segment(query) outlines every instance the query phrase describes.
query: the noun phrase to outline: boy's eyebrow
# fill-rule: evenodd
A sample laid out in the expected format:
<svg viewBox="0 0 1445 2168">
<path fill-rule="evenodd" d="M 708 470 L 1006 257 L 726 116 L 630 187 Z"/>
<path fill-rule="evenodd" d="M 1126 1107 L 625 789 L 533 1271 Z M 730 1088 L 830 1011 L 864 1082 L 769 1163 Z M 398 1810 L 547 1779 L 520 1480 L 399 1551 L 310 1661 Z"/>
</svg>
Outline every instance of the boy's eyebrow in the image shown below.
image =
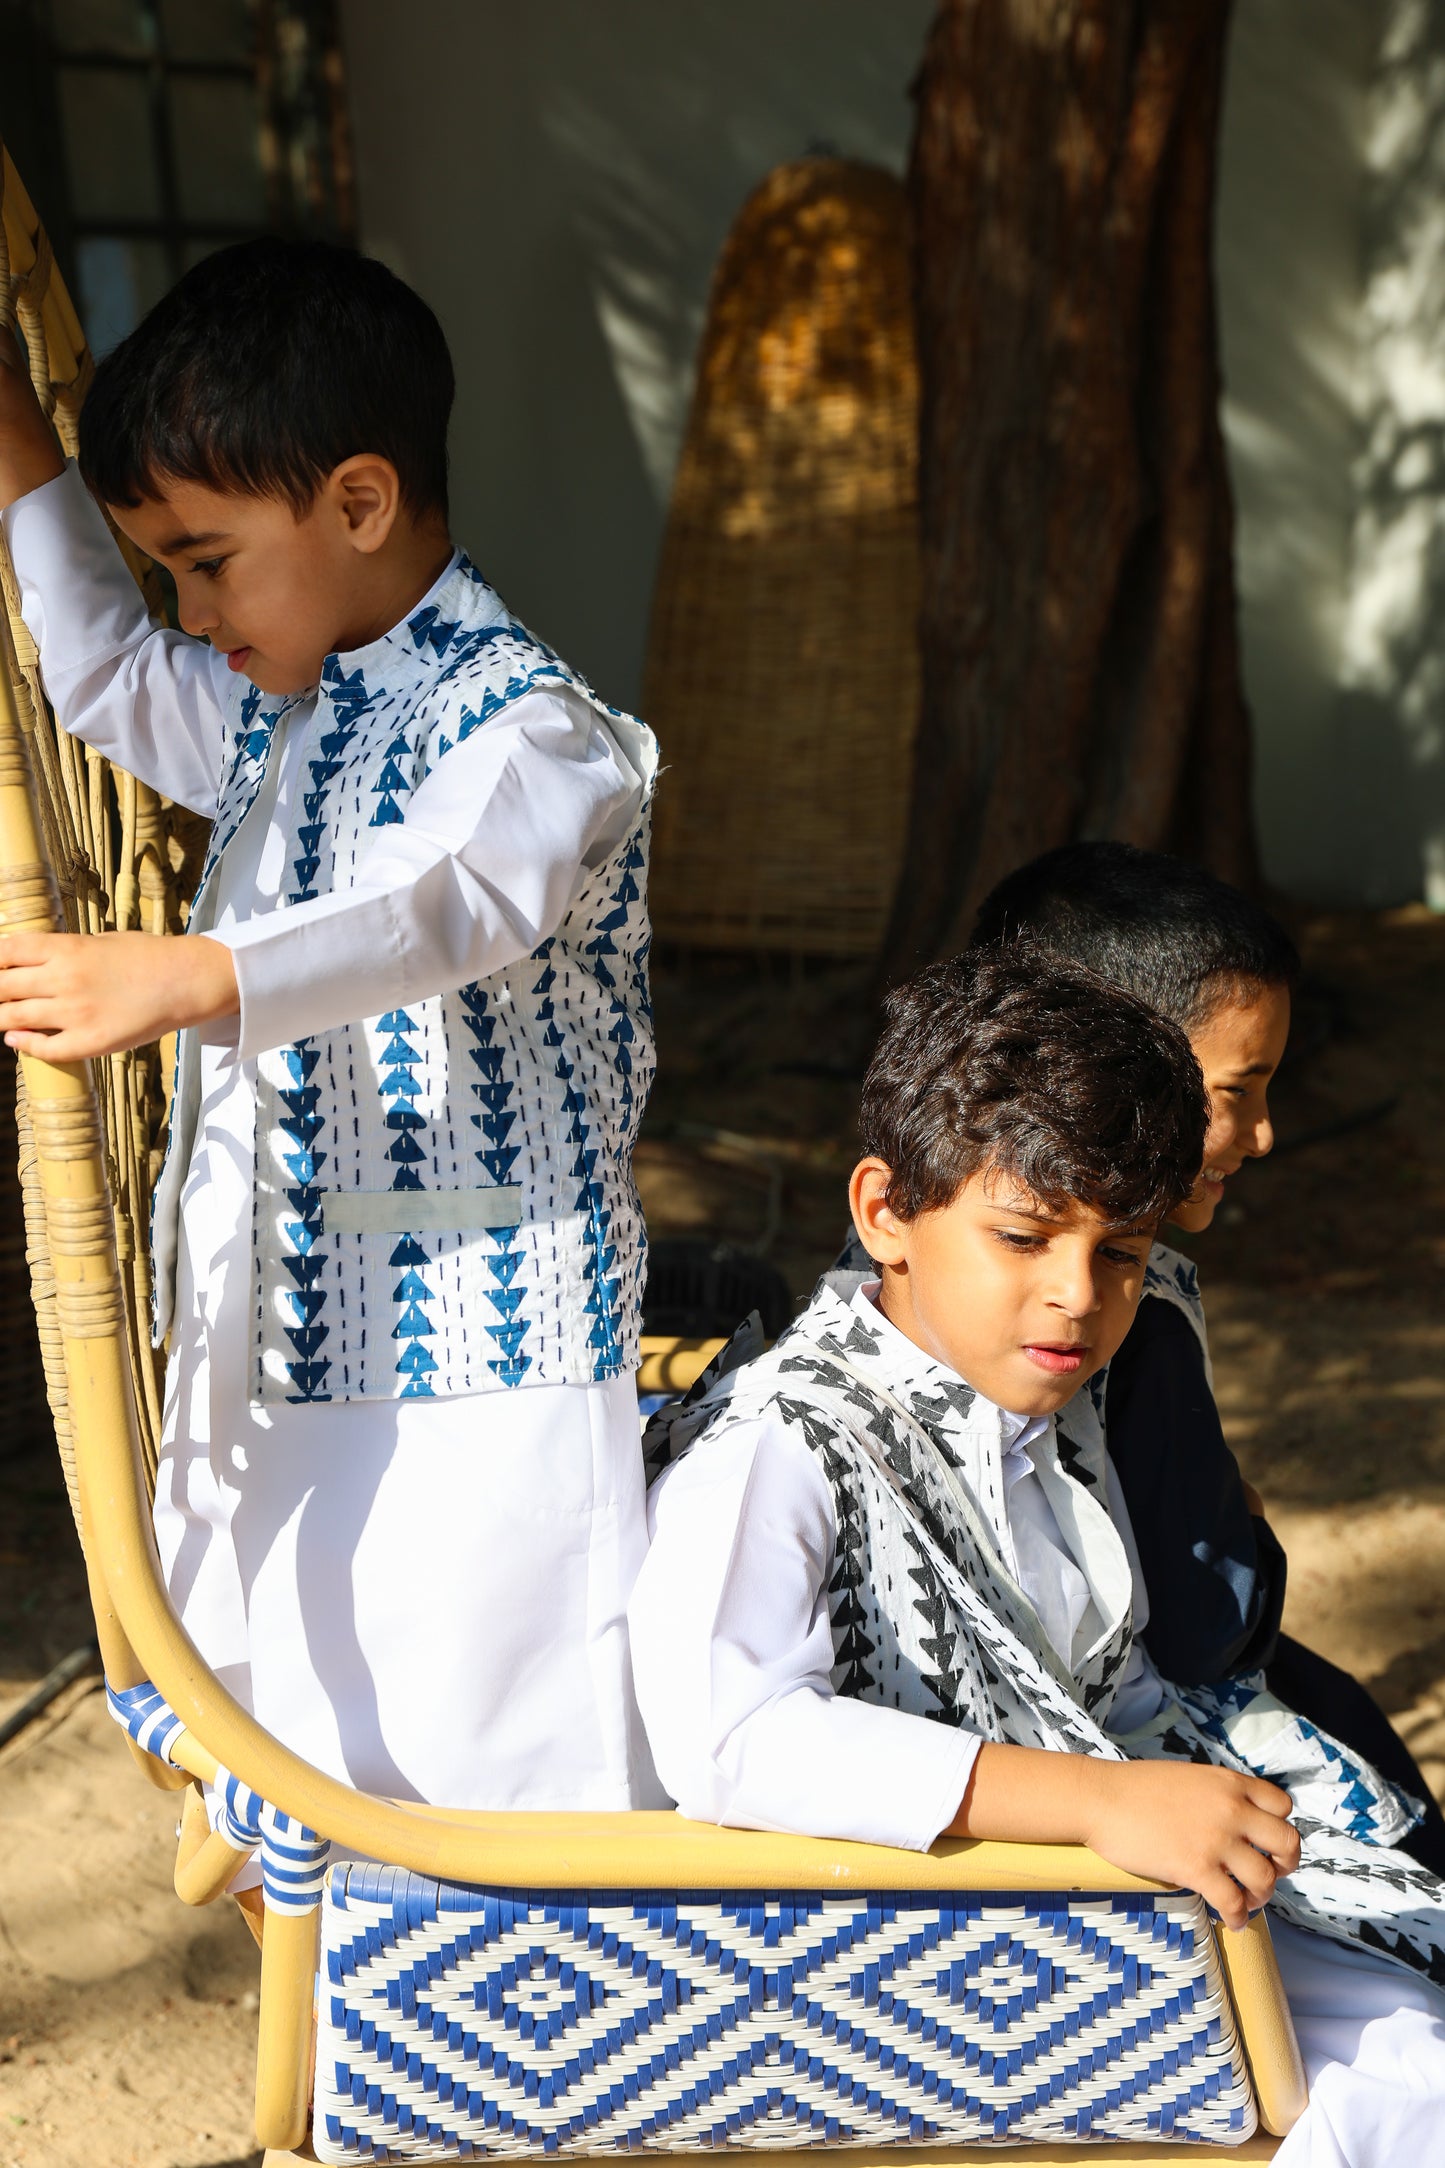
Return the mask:
<svg viewBox="0 0 1445 2168">
<path fill-rule="evenodd" d="M 1061 1217 L 1044 1209 L 1033 1209 L 1007 1201 L 995 1201 L 993 1208 L 1013 1218 L 1021 1218 L 1043 1227 L 1056 1228 L 1064 1223 Z"/>
<path fill-rule="evenodd" d="M 169 555 L 212 545 L 230 539 L 229 533 L 225 531 L 210 531 L 199 533 L 184 532 L 163 538 L 158 545 L 162 554 Z"/>
<path fill-rule="evenodd" d="M 1034 1210 L 1008 1203 L 997 1203 L 994 1208 L 1012 1217 L 1025 1219 L 1043 1227 L 1056 1228 L 1064 1223 L 1061 1218 L 1044 1210 Z M 1108 1224 L 1100 1230 L 1101 1234 L 1115 1236 L 1126 1235 L 1139 1237 L 1152 1236 L 1154 1230 L 1152 1223 L 1129 1221 Z"/>
</svg>

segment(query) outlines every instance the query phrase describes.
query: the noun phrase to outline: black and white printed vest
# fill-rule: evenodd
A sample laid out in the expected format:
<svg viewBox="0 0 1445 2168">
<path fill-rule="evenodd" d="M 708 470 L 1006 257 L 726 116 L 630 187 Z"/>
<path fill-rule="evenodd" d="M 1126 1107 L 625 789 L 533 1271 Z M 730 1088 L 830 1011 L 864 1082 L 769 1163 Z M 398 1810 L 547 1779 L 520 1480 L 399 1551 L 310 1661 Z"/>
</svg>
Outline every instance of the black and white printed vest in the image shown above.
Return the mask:
<svg viewBox="0 0 1445 2168">
<path fill-rule="evenodd" d="M 1111 1733 L 1109 1713 L 1132 1646 L 1131 1569 L 1126 1545 L 1108 1510 L 1102 1390 L 1080 1389 L 1032 1455 L 1064 1537 L 1089 1579 L 1102 1631 L 1066 1668 L 1003 1558 L 996 1532 L 1005 1524 L 998 1409 L 876 1317 L 864 1296 L 848 1301 L 826 1285 L 769 1352 L 751 1320 L 682 1402 L 655 1415 L 644 1440 L 650 1477 L 743 1422 L 780 1421 L 806 1444 L 823 1470 L 833 1499 L 837 1539 L 829 1590 L 834 1690 L 970 1729 L 990 1740 L 1112 1758 L 1181 1758 L 1254 1771 L 1289 1790 L 1304 1850 L 1300 1867 L 1271 1900 L 1284 1918 L 1347 1943 L 1362 1944 L 1445 1985 L 1445 1885 L 1398 1849 L 1419 1808 L 1341 1744 L 1269 1696 L 1257 1675 L 1202 1689 L 1171 1688 L 1174 1699 L 1143 1732 Z M 1155 1253 L 1182 1307 L 1198 1294 L 1168 1272 L 1172 1252 Z"/>
</svg>

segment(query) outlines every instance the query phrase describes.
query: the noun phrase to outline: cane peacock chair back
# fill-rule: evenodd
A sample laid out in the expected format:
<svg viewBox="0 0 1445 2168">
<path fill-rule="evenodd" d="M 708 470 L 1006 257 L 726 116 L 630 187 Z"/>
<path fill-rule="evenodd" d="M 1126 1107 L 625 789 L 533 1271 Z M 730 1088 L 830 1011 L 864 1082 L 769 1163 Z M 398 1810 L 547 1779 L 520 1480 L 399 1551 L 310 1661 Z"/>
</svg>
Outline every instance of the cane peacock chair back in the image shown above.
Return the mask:
<svg viewBox="0 0 1445 2168">
<path fill-rule="evenodd" d="M 265 1890 L 256 2124 L 268 2161 L 439 2162 L 492 2155 L 848 2146 L 855 2162 L 906 2146 L 928 2168 L 984 2156 L 1078 2163 L 1095 2157 L 1182 2168 L 1182 2145 L 1215 2139 L 1233 2160 L 1266 2160 L 1303 2105 L 1298 2054 L 1263 1918 L 1238 1935 L 1217 1934 L 1198 1899 L 1123 1874 L 1086 1850 L 941 1841 L 929 1855 L 707 1829 L 669 1814 L 467 1813 L 369 1798 L 322 1774 L 263 1731 L 209 1670 L 175 1618 L 150 1525 L 159 1387 L 145 1329 L 147 1205 L 165 1099 L 160 1051 L 86 1065 L 20 1058 L 29 1224 L 53 1405 L 86 1559 L 111 1708 L 153 1782 L 186 1787 L 176 1889 L 188 1903 L 212 1902 L 259 1849 Z M 181 928 L 197 839 L 191 826 L 128 778 L 55 735 L 6 569 L 6 667 L 0 670 L 0 925 L 13 929 Z M 20 319 L 38 388 L 68 449 L 88 369 L 83 339 L 30 203 L 6 160 L 0 300 Z M 653 1351 L 651 1385 L 684 1385 L 699 1363 L 699 1350 Z"/>
<path fill-rule="evenodd" d="M 58 903 L 60 924 L 73 933 L 135 928 L 155 933 L 181 931 L 204 840 L 204 824 L 56 729 L 41 686 L 36 649 L 20 616 L 18 592 L 7 553 L 0 547 L 4 658 L 29 759 L 50 883 L 27 886 L 28 876 L 0 875 L 0 915 L 7 925 L 30 923 Z M 102 1118 L 129 1350 L 145 1467 L 153 1481 L 160 1422 L 160 1362 L 150 1343 L 148 1234 L 151 1191 L 163 1139 L 170 1048 L 156 1046 L 96 1063 L 93 1080 Z M 94 366 L 43 227 L 7 152 L 0 173 L 0 318 L 22 338 L 37 392 L 67 455 L 75 452 L 78 413 Z M 28 1258 L 50 1409 L 74 1507 L 74 1453 L 50 1246 L 41 1199 L 25 1083 L 17 1079 L 17 1111 Z M 160 609 L 161 593 L 149 566 L 125 543 L 121 545 L 151 608 Z"/>
</svg>

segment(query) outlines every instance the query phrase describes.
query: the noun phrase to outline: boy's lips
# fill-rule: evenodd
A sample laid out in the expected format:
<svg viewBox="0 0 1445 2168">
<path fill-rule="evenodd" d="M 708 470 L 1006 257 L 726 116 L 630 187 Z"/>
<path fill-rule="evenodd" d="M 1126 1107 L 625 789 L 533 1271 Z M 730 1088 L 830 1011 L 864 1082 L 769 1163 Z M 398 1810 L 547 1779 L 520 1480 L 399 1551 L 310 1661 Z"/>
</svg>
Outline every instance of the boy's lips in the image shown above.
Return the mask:
<svg viewBox="0 0 1445 2168">
<path fill-rule="evenodd" d="M 1074 1375 L 1080 1370 L 1088 1353 L 1087 1345 L 1068 1343 L 1030 1343 L 1023 1346 L 1023 1354 L 1037 1367 L 1053 1375 Z"/>
<path fill-rule="evenodd" d="M 235 672 L 239 672 L 243 670 L 252 653 L 252 645 L 246 644 L 225 652 L 228 668 Z"/>
<path fill-rule="evenodd" d="M 1211 1167 L 1204 1168 L 1199 1179 L 1207 1192 L 1221 1193 L 1225 1182 L 1238 1172 L 1238 1167 Z"/>
</svg>

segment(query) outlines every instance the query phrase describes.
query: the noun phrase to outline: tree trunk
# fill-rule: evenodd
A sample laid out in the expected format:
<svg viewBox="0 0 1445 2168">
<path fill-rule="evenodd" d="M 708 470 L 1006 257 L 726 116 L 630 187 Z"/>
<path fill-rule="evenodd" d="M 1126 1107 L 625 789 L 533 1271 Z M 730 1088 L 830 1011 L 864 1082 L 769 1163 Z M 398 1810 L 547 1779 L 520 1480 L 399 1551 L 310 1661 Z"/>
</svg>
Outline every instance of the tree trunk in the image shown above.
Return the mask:
<svg viewBox="0 0 1445 2168">
<path fill-rule="evenodd" d="M 1248 723 L 1238 665 L 1230 490 L 1220 426 L 1211 226 L 1228 0 L 942 0 L 922 67 L 911 169 L 921 370 L 922 708 L 905 864 L 882 957 L 890 979 L 963 944 L 976 905 L 997 879 L 1038 852 L 1076 837 L 1109 837 L 1184 852 L 1236 882 L 1255 880 Z"/>
</svg>

